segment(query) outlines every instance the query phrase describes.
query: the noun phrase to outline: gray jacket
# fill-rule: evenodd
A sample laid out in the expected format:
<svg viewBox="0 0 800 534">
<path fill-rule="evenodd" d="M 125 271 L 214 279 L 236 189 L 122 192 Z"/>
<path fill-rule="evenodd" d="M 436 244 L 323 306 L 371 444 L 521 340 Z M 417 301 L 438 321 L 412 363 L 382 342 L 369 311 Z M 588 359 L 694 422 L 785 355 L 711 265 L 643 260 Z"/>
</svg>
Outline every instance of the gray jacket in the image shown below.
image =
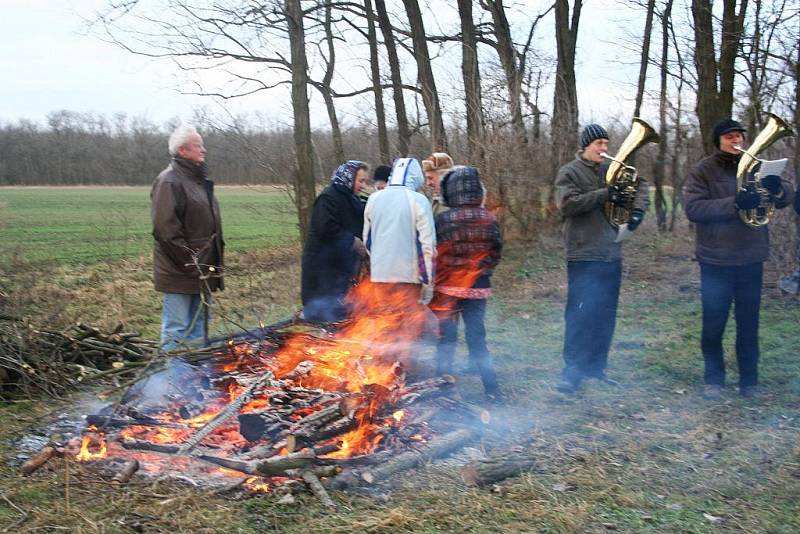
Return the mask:
<svg viewBox="0 0 800 534">
<path fill-rule="evenodd" d="M 605 181 L 605 172 L 607 165 L 594 163 L 582 158 L 581 152 L 577 152 L 575 159 L 560 168 L 555 181 L 555 199 L 558 210 L 563 219 L 567 261 L 615 261 L 621 259 L 622 255 L 621 243 L 614 243 L 618 232 L 608 221 L 604 214 L 604 205 L 608 198 L 608 193 Z M 641 179 L 634 206 L 645 211 L 649 204 L 647 180 Z"/>
</svg>

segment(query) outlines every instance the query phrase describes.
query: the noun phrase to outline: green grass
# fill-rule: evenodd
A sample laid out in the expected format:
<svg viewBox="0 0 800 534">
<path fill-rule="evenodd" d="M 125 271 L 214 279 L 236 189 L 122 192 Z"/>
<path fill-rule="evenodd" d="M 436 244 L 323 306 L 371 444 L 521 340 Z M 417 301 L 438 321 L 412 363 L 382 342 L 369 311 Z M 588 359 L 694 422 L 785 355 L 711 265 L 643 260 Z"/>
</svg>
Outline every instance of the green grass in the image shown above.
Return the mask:
<svg viewBox="0 0 800 534">
<path fill-rule="evenodd" d="M 18 262 L 40 265 L 49 264 L 91 264 L 148 255 L 152 246 L 149 192 L 148 187 L 46 187 L 26 188 L 0 187 L 0 247 L 3 251 L 0 265 Z M 224 224 L 225 240 L 229 251 L 246 251 L 290 244 L 297 241 L 295 212 L 286 193 L 270 187 L 220 186 L 217 191 Z"/>
</svg>

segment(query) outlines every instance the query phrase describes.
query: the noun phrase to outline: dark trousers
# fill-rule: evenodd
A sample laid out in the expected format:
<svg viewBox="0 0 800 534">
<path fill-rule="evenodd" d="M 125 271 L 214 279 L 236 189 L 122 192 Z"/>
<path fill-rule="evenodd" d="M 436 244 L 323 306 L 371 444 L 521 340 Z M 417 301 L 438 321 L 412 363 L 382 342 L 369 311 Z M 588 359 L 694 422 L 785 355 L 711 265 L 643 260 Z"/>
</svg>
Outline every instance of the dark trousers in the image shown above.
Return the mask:
<svg viewBox="0 0 800 534">
<path fill-rule="evenodd" d="M 563 379 L 579 384 L 584 377 L 602 375 L 605 371 L 616 322 L 616 314 L 621 282 L 622 260 L 612 262 L 594 261 L 569 261 L 567 265 L 568 277 L 568 294 L 565 315 L 564 362 Z"/>
<path fill-rule="evenodd" d="M 437 374 L 451 374 L 453 370 L 453 361 L 456 348 L 459 316 L 463 318 L 465 326 L 465 336 L 468 348 L 468 356 L 478 369 L 486 393 L 496 393 L 498 389 L 497 377 L 486 342 L 486 332 L 484 324 L 486 305 L 486 299 L 461 299 L 440 293 L 435 293 L 435 298 L 431 304 L 431 308 L 439 320 L 439 329 L 440 333 L 437 349 Z"/>
<path fill-rule="evenodd" d="M 758 339 L 760 301 L 763 275 L 763 262 L 739 266 L 719 266 L 700 262 L 701 272 L 701 293 L 703 314 L 701 347 L 705 363 L 704 380 L 706 384 L 725 385 L 725 368 L 722 344 L 722 340 L 732 302 L 734 303 L 736 327 L 736 354 L 740 377 L 740 387 L 756 385 L 758 381 L 759 346 Z"/>
</svg>

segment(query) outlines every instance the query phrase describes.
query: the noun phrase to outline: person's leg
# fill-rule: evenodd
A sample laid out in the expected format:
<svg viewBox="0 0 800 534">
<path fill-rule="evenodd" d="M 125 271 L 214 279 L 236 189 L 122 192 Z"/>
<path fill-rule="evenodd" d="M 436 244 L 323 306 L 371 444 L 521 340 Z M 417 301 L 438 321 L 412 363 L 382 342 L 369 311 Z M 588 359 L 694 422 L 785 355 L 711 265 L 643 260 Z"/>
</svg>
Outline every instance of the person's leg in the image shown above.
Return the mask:
<svg viewBox="0 0 800 534">
<path fill-rule="evenodd" d="M 191 321 L 191 308 L 193 295 L 170 293 L 164 293 L 162 309 L 161 332 L 161 350 L 166 352 L 176 348 L 187 339 L 187 330 Z"/>
<path fill-rule="evenodd" d="M 759 341 L 759 317 L 763 271 L 763 263 L 757 263 L 738 267 L 737 272 L 735 292 L 736 352 L 740 378 L 739 384 L 741 388 L 758 385 Z"/>
<path fill-rule="evenodd" d="M 595 282 L 595 290 L 589 304 L 589 308 L 595 318 L 595 326 L 593 338 L 593 347 L 589 356 L 585 373 L 590 376 L 597 377 L 604 376 L 608 360 L 608 355 L 612 342 L 615 328 L 622 273 L 622 261 L 598 262 L 594 265 L 592 276 Z"/>
<path fill-rule="evenodd" d="M 453 362 L 456 349 L 459 311 L 458 306 L 458 300 L 454 297 L 436 292 L 430 306 L 439 321 L 439 333 L 436 356 L 437 360 L 437 366 L 436 371 L 437 375 L 448 374 L 453 374 Z"/>
<path fill-rule="evenodd" d="M 591 297 L 591 293 L 594 289 L 592 277 L 590 275 L 592 262 L 575 262 L 571 261 L 567 263 L 568 281 L 568 293 L 565 314 L 565 331 L 563 356 L 565 365 L 562 374 L 563 379 L 574 386 L 579 385 L 583 377 L 583 372 L 591 347 L 591 327 L 594 319 L 587 308 L 587 302 Z"/>
<path fill-rule="evenodd" d="M 200 294 L 192 295 L 189 312 L 189 324 L 191 327 L 186 336 L 186 342 L 195 345 L 201 344 L 208 345 L 208 330 L 211 318 L 211 304 L 212 298 L 210 294 L 205 296 L 205 304 L 203 298 Z"/>
<path fill-rule="evenodd" d="M 491 355 L 486 344 L 485 317 L 487 299 L 463 299 L 459 301 L 465 326 L 465 334 L 470 360 L 474 362 L 481 377 L 486 395 L 499 395 L 499 388 L 496 374 L 493 364 Z"/>
<path fill-rule="evenodd" d="M 704 384 L 724 386 L 725 380 L 725 370 L 722 340 L 734 292 L 734 268 L 713 265 L 700 262 L 701 272 L 702 329 L 701 340 L 701 348 L 704 359 Z"/>
</svg>

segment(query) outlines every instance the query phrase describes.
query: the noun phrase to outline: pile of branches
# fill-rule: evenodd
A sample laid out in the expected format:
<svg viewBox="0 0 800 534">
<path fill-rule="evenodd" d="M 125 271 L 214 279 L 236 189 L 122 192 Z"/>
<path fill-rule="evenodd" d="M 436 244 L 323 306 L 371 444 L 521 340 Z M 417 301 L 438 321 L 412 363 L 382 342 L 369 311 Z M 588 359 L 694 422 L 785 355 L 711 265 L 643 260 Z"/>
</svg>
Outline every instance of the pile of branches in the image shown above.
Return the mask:
<svg viewBox="0 0 800 534">
<path fill-rule="evenodd" d="M 144 339 L 138 332 L 125 332 L 122 323 L 110 332 L 89 325 L 78 323 L 61 330 L 43 328 L 35 325 L 26 320 L 6 315 L 0 315 L 0 395 L 9 394 L 31 396 L 45 394 L 55 397 L 86 382 L 102 378 L 119 379 L 137 374 L 158 355 L 158 342 Z"/>
</svg>

